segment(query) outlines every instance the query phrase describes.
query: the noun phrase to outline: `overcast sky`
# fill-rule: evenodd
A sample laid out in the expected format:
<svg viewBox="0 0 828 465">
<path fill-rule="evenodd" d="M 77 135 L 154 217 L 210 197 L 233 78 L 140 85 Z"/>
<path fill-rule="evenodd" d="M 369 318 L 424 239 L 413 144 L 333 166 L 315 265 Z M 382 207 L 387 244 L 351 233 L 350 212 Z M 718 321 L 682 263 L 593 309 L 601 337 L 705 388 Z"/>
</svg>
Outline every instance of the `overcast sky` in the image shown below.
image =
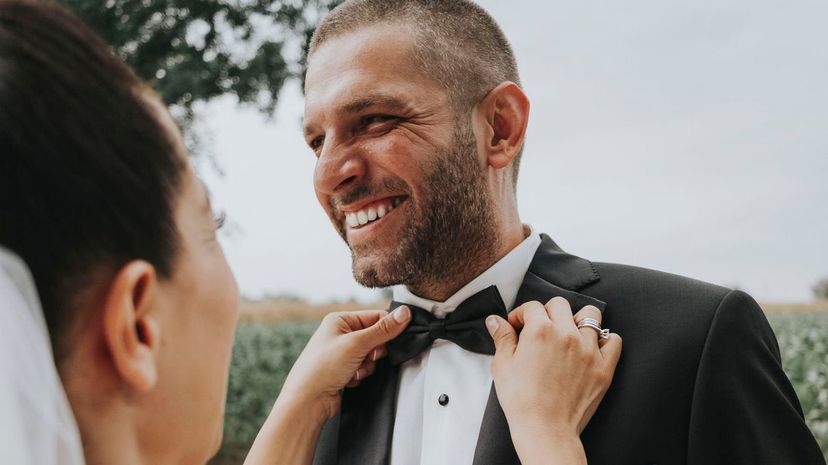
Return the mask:
<svg viewBox="0 0 828 465">
<path fill-rule="evenodd" d="M 485 1 L 479 2 L 492 13 L 512 42 L 532 109 L 518 192 L 522 220 L 549 234 L 567 251 L 594 261 L 619 262 L 663 270 L 746 290 L 762 301 L 809 301 L 811 285 L 828 274 L 828 26 L 828 2 L 821 0 L 653 1 Z M 293 293 L 316 302 L 353 297 L 368 301 L 378 294 L 355 284 L 350 273 L 350 255 L 318 205 L 311 185 L 315 158 L 301 136 L 302 96 L 297 82 L 284 88 L 276 118 L 268 122 L 256 111 L 239 109 L 229 97 L 209 105 L 204 118 L 223 177 L 205 165 L 199 169 L 232 224 L 221 239 L 245 297 Z"/>
</svg>

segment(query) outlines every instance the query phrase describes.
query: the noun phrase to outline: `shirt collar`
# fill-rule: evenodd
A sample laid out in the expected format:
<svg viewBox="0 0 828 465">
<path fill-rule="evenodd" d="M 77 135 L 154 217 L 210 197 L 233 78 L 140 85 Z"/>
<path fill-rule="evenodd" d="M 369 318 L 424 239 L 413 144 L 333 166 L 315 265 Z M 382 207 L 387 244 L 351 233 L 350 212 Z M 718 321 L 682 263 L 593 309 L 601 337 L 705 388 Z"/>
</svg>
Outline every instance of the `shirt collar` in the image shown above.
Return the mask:
<svg viewBox="0 0 828 465">
<path fill-rule="evenodd" d="M 436 317 L 441 318 L 455 309 L 462 302 L 473 295 L 492 285 L 497 287 L 507 309 L 512 308 L 523 279 L 536 252 L 541 243 L 540 235 L 536 234 L 531 226 L 524 225 L 524 231 L 528 232 L 525 239 L 497 262 L 459 290 L 444 302 L 439 302 L 423 298 L 414 294 L 404 285 L 395 286 L 393 290 L 393 297 L 395 301 L 416 306 L 432 312 Z"/>
</svg>

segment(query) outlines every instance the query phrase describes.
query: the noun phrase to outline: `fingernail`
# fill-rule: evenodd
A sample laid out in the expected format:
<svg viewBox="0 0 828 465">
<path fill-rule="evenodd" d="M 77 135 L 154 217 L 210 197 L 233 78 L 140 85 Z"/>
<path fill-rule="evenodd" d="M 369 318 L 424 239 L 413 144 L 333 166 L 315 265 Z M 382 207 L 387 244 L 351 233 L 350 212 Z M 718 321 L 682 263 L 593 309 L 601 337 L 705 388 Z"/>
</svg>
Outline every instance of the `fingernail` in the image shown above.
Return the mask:
<svg viewBox="0 0 828 465">
<path fill-rule="evenodd" d="M 410 312 L 407 306 L 402 306 L 393 311 L 393 317 L 398 323 L 402 323 L 408 320 Z"/>
<path fill-rule="evenodd" d="M 499 323 L 497 318 L 494 316 L 488 316 L 486 320 L 486 325 L 491 334 L 492 333 L 496 331 Z"/>
</svg>

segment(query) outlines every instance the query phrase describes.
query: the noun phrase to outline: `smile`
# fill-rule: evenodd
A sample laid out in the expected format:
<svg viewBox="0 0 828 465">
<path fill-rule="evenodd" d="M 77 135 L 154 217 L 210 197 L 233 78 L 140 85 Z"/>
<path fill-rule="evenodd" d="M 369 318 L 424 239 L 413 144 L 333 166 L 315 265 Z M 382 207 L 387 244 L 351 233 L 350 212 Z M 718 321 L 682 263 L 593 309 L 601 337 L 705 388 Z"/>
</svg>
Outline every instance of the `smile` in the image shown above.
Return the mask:
<svg viewBox="0 0 828 465">
<path fill-rule="evenodd" d="M 345 213 L 345 217 L 344 222 L 347 227 L 351 229 L 359 229 L 384 217 L 403 202 L 406 198 L 398 196 L 385 198 L 368 204 L 363 206 L 358 210 Z"/>
</svg>

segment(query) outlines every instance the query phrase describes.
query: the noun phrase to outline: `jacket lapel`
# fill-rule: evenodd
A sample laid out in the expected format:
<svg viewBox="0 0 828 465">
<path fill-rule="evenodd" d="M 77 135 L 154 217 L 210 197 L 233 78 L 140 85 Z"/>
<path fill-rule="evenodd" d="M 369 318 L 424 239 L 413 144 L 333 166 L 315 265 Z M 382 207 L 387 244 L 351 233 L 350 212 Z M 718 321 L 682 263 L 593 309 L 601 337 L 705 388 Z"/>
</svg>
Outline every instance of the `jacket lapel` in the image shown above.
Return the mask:
<svg viewBox="0 0 828 465">
<path fill-rule="evenodd" d="M 542 241 L 525 276 L 516 298 L 515 307 L 527 302 L 535 300 L 544 303 L 553 297 L 560 296 L 568 300 L 574 313 L 587 305 L 593 305 L 599 308 L 603 313 L 606 308 L 606 303 L 578 292 L 598 280 L 599 276 L 592 263 L 587 260 L 563 252 L 548 235 L 541 234 Z M 511 440 L 507 421 L 499 403 L 493 384 L 484 414 L 474 458 L 473 465 L 519 465 L 520 462 Z"/>
<path fill-rule="evenodd" d="M 385 465 L 389 463 L 394 423 L 399 367 L 389 364 L 386 358 L 379 362 L 373 375 L 367 378 L 357 388 L 344 390 L 342 406 L 339 416 L 337 454 L 336 465 Z"/>
</svg>

